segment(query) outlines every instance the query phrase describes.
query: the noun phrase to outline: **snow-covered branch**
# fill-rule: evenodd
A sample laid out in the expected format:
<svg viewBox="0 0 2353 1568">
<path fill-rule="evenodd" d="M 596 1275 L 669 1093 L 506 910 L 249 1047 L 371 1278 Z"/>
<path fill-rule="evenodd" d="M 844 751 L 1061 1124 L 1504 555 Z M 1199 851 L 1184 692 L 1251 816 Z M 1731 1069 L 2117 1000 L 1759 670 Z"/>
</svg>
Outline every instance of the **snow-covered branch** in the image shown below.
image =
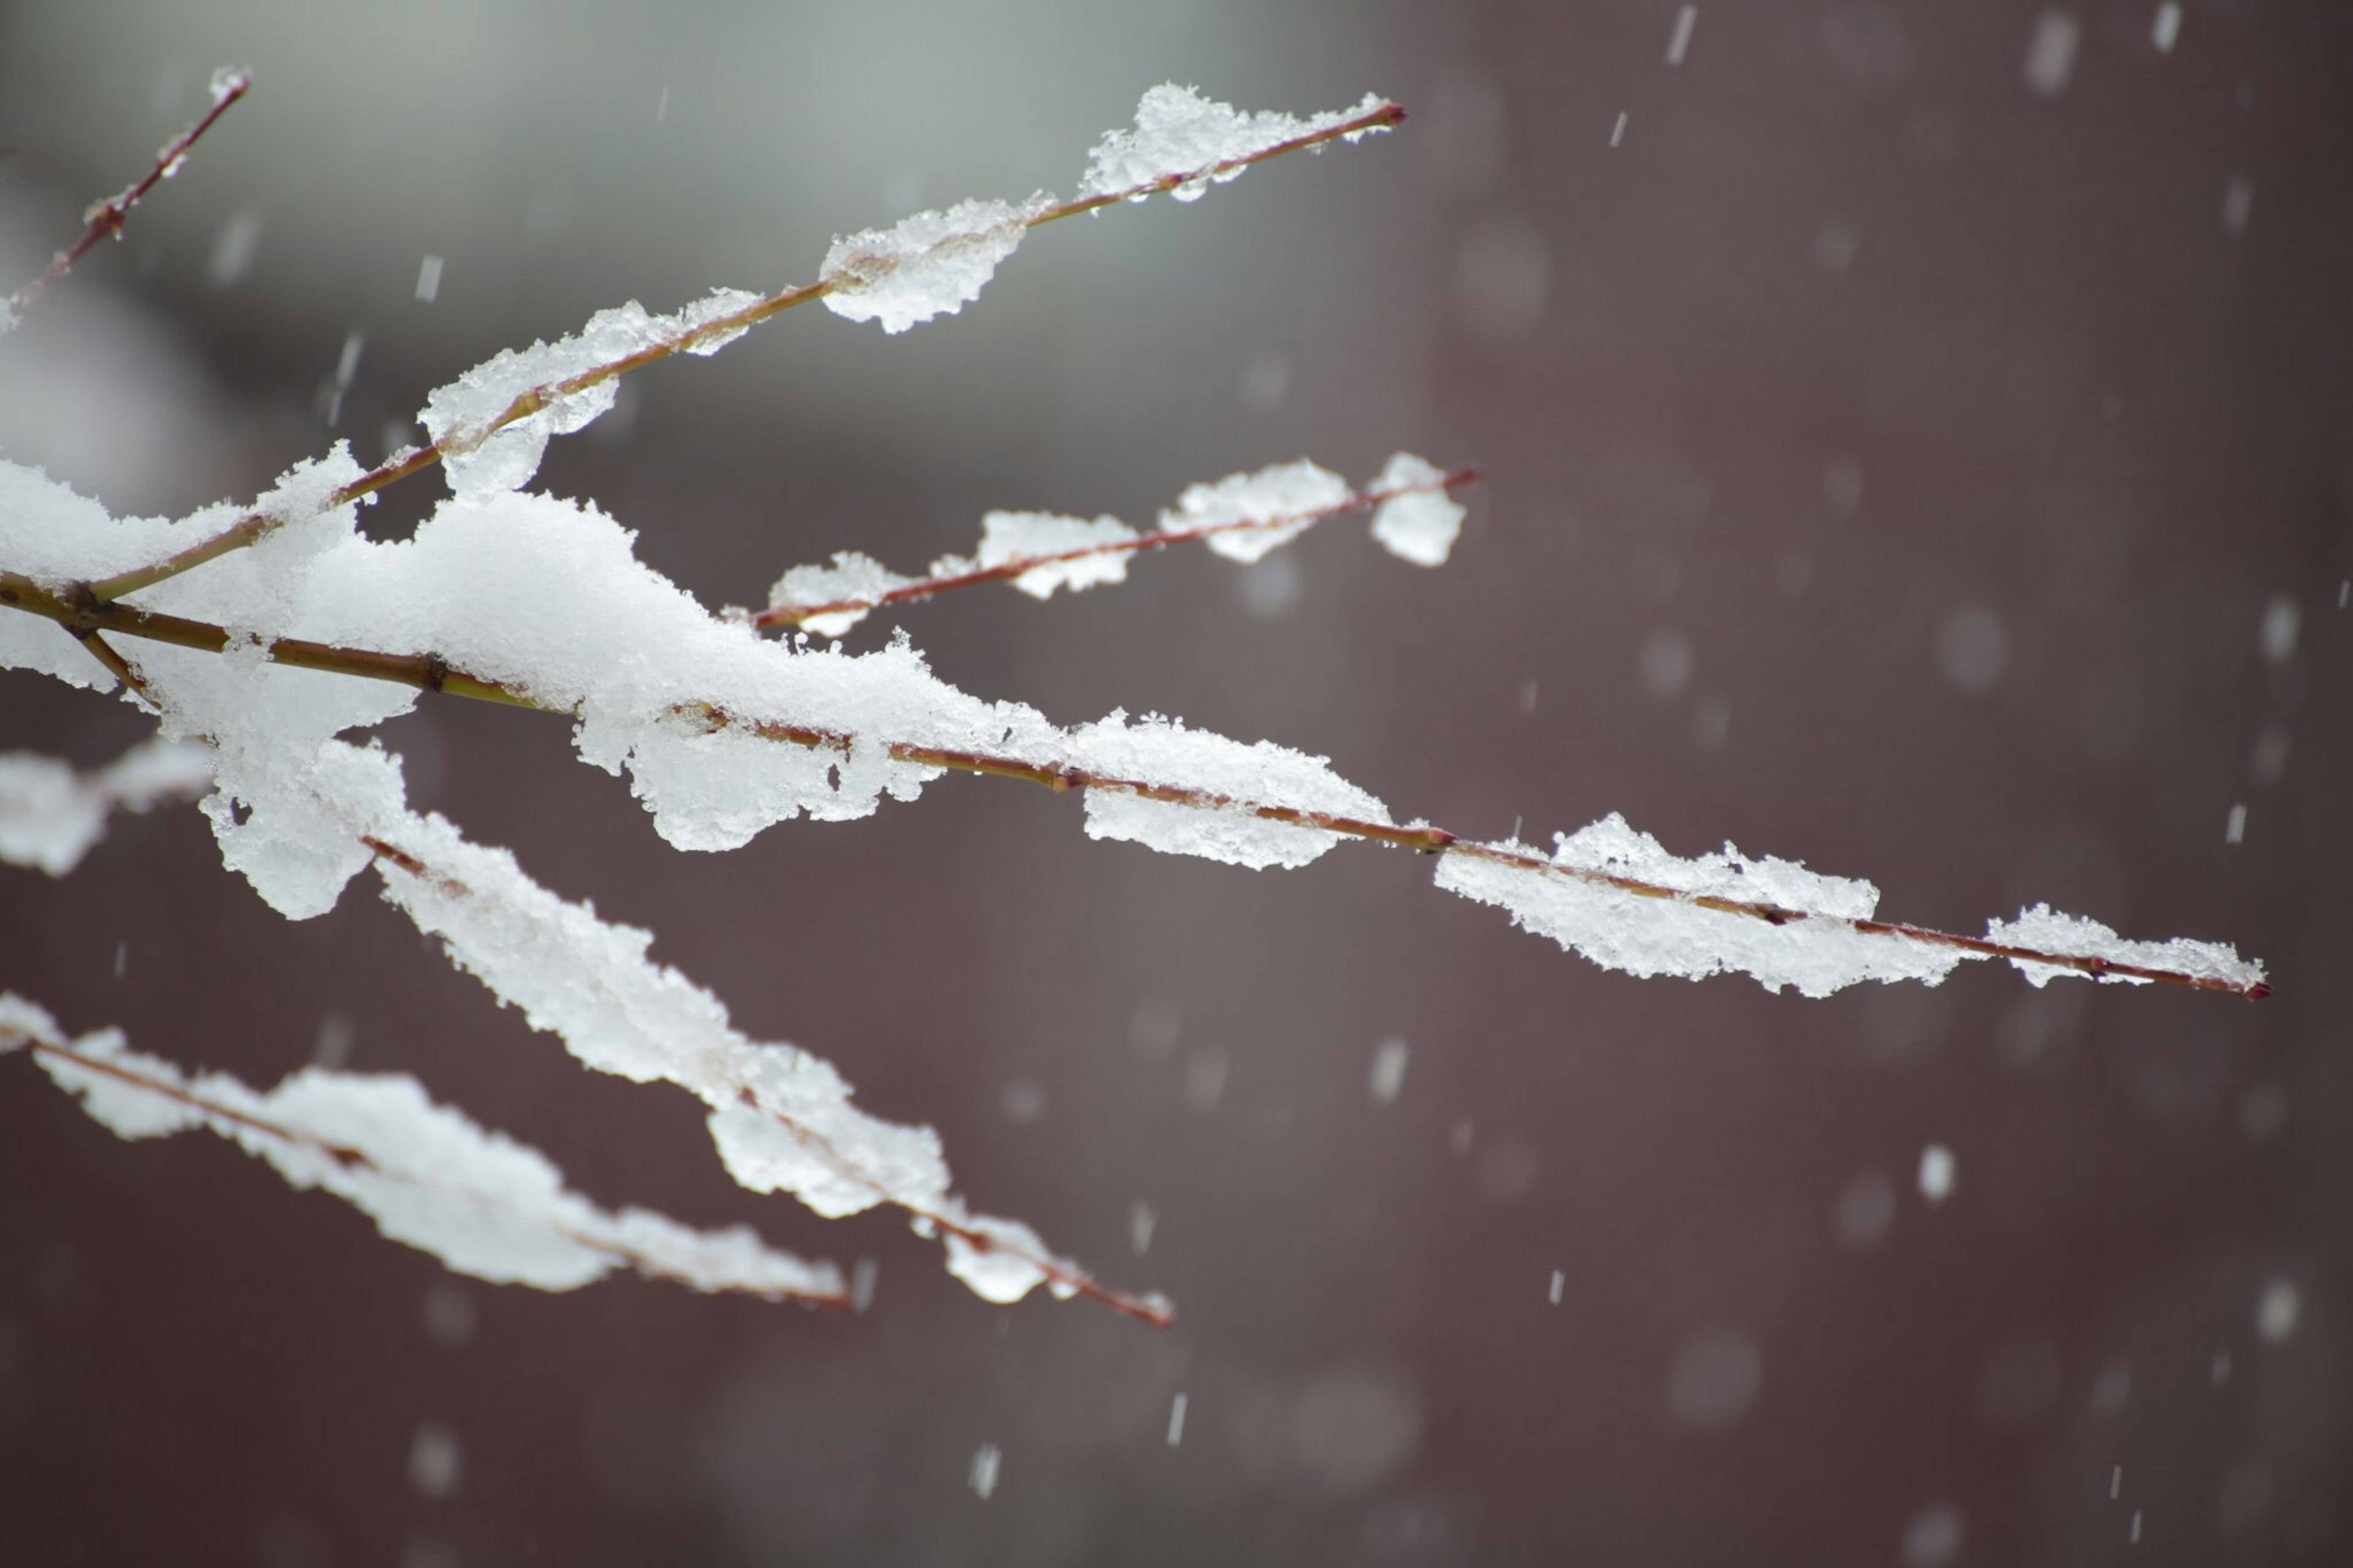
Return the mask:
<svg viewBox="0 0 2353 1568">
<path fill-rule="evenodd" d="M 795 625 L 828 637 L 840 637 L 876 609 L 925 599 L 956 589 L 1005 580 L 1036 599 L 1124 581 L 1130 556 L 1196 541 L 1239 563 L 1254 562 L 1327 518 L 1367 508 L 1376 512 L 1370 531 L 1393 554 L 1424 567 L 1443 564 L 1457 537 L 1463 510 L 1447 492 L 1476 482 L 1475 469 L 1444 471 L 1412 455 L 1399 452 L 1365 490 L 1352 490 L 1337 476 L 1303 460 L 1187 489 L 1152 532 L 1140 533 L 1113 516 L 1089 520 L 1039 512 L 989 511 L 976 556 L 942 556 L 923 578 L 902 577 L 860 552 L 837 552 L 830 565 L 793 567 L 773 587 L 769 607 L 748 617 L 754 626 Z"/>
<path fill-rule="evenodd" d="M 432 1254 L 454 1270 L 491 1281 L 561 1290 L 580 1287 L 620 1268 L 696 1289 L 847 1308 L 850 1296 L 837 1265 L 807 1261 L 767 1247 L 746 1228 L 699 1232 L 645 1209 L 602 1210 L 567 1189 L 546 1157 L 430 1100 L 415 1080 L 404 1075 L 356 1075 L 306 1068 L 265 1094 L 219 1072 L 190 1077 L 167 1061 L 130 1049 L 118 1030 L 106 1030 L 67 1040 L 48 1013 L 12 993 L 0 993 L 0 1055 L 22 1047 L 94 1118 L 126 1140 L 205 1128 L 265 1159 L 297 1188 L 320 1187 L 368 1214 L 385 1237 Z"/>
<path fill-rule="evenodd" d="M 103 238 L 120 235 L 133 207 L 161 182 L 177 175 L 195 144 L 251 88 L 250 72 L 236 68 L 223 68 L 214 73 L 210 83 L 211 103 L 206 112 L 162 146 L 146 174 L 124 190 L 95 202 L 85 211 L 85 230 L 72 244 L 56 253 L 48 266 L 40 275 L 0 300 L 0 334 L 10 331 L 30 305 Z"/>
<path fill-rule="evenodd" d="M 344 445 L 290 470 L 267 496 L 174 519 L 119 518 L 36 469 L 0 460 L 0 666 L 134 693 L 175 750 L 138 752 L 89 780 L 44 759 L 0 758 L 0 856 L 61 872 L 94 841 L 110 809 L 199 790 L 224 861 L 290 919 L 324 913 L 362 870 L 459 964 L 593 1068 L 696 1094 L 730 1175 L 834 1217 L 893 1205 L 944 1242 L 951 1268 L 982 1297 L 1008 1301 L 1040 1285 L 1166 1323 L 1167 1303 L 1104 1288 L 1019 1223 L 973 1213 L 953 1190 L 936 1133 L 870 1117 L 825 1061 L 742 1035 L 717 997 L 649 957 L 650 936 L 558 898 L 441 818 L 408 810 L 396 757 L 343 739 L 410 710 L 421 690 L 497 701 L 568 717 L 580 758 L 628 782 L 677 848 L 730 850 L 782 820 L 860 818 L 958 772 L 1082 792 L 1088 835 L 1254 868 L 1304 866 L 1345 838 L 1430 854 L 1438 882 L 1605 966 L 1640 975 L 1744 974 L 1818 996 L 1867 980 L 1936 983 L 1965 959 L 2006 959 L 2038 985 L 2057 974 L 2264 995 L 2263 970 L 2220 943 L 2137 942 L 2041 905 L 1968 937 L 1881 920 L 1875 887 L 1734 851 L 1681 858 L 1612 815 L 1543 849 L 1404 819 L 1317 756 L 1198 731 L 1157 714 L 1063 726 L 1025 704 L 971 696 L 935 676 L 903 635 L 864 655 L 761 634 L 783 622 L 836 637 L 873 609 L 997 580 L 1038 596 L 1122 580 L 1132 555 L 1187 542 L 1249 563 L 1338 512 L 1370 508 L 1376 540 L 1419 565 L 1446 561 L 1463 516 L 1450 491 L 1471 479 L 1400 453 L 1362 490 L 1303 460 L 1191 488 L 1145 532 L 1113 519 L 990 511 L 976 552 L 904 578 L 860 554 L 787 573 L 764 613 L 714 615 L 635 557 L 635 535 L 593 505 L 528 491 L 550 436 L 578 430 L 612 406 L 618 375 L 663 357 L 713 353 L 763 320 L 810 300 L 892 332 L 962 309 L 1033 226 L 1162 193 L 1187 201 L 1269 157 L 1391 127 L 1403 112 L 1377 98 L 1309 120 L 1235 110 L 1166 86 L 1095 148 L 1076 198 L 966 203 L 834 241 L 815 283 L 764 295 L 722 290 L 666 317 L 628 303 L 557 342 L 501 353 L 430 395 L 420 417 L 431 442 L 364 470 Z M 20 1042 L 126 1135 L 206 1124 L 366 1208 L 388 1232 L 489 1276 L 575 1282 L 618 1263 L 715 1288 L 837 1299 L 839 1272 L 772 1255 L 741 1234 L 704 1237 L 634 1212 L 605 1216 L 565 1192 L 546 1162 L 430 1105 L 413 1083 L 303 1073 L 268 1095 L 133 1055 L 109 1036 L 65 1042 L 44 1014 L 0 1003 L 0 1048 Z M 439 463 L 453 492 L 403 542 L 370 541 L 357 511 L 386 485 Z"/>
<path fill-rule="evenodd" d="M 111 602 L 256 543 L 282 527 L 349 504 L 439 462 L 459 493 L 518 488 L 533 477 L 549 436 L 578 431 L 613 405 L 618 376 L 681 353 L 707 356 L 780 312 L 822 298 L 836 313 L 896 332 L 969 303 L 1029 228 L 1163 194 L 1185 202 L 1269 159 L 1388 130 L 1406 119 L 1403 109 L 1369 93 L 1355 109 L 1303 120 L 1270 111 L 1249 115 L 1168 84 L 1145 94 L 1134 130 L 1108 132 L 1093 151 L 1081 196 L 1061 202 L 1041 194 L 1020 205 L 971 202 L 834 241 L 816 282 L 758 295 L 723 288 L 673 315 L 649 316 L 637 301 L 598 313 L 581 334 L 499 354 L 434 394 L 418 417 L 431 438 L 321 494 L 303 498 L 304 511 L 287 500 L 258 505 L 233 520 L 215 520 L 202 536 L 164 556 L 120 569 L 89 583 L 90 596 Z"/>
</svg>

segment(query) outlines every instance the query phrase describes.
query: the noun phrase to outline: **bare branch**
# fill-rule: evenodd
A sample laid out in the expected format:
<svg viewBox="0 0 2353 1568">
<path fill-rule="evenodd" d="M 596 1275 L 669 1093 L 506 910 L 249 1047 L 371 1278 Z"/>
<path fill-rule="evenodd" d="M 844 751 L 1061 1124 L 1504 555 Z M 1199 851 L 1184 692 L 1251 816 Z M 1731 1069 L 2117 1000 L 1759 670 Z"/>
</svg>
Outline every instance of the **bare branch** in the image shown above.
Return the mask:
<svg viewBox="0 0 2353 1568">
<path fill-rule="evenodd" d="M 72 245 L 56 254 L 47 270 L 0 302 L 0 331 L 4 331 L 54 283 L 62 279 L 89 250 L 108 236 L 120 236 L 132 209 L 160 182 L 175 175 L 193 146 L 230 107 L 244 97 L 252 84 L 249 72 L 226 69 L 215 75 L 212 85 L 213 103 L 208 111 L 160 148 L 153 164 L 142 179 L 118 194 L 93 204 L 86 214 L 87 228 Z"/>
</svg>

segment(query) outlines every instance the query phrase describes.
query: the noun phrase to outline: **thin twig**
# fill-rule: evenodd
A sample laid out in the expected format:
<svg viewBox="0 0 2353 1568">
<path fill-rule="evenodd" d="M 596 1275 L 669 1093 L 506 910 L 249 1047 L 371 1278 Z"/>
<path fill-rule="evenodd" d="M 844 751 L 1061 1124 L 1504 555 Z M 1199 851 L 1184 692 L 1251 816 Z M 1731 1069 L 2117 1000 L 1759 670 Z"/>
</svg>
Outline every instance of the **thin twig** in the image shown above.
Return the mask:
<svg viewBox="0 0 2353 1568">
<path fill-rule="evenodd" d="M 1476 483 L 1481 476 L 1475 468 L 1455 469 L 1435 481 L 1355 492 L 1331 505 L 1303 511 L 1170 529 L 1051 553 L 1018 557 L 989 566 L 968 569 L 903 584 L 880 594 L 818 604 L 775 605 L 744 617 L 754 626 L 798 624 L 818 616 L 869 612 L 893 605 L 925 600 L 950 590 L 1018 578 L 1036 569 L 1080 561 L 1157 550 L 1227 533 L 1301 528 L 1354 510 L 1369 510 L 1403 495 L 1445 491 Z"/>
<path fill-rule="evenodd" d="M 789 286 L 730 313 L 709 320 L 616 361 L 522 392 L 499 415 L 481 426 L 449 431 L 433 444 L 396 453 L 381 466 L 332 492 L 311 515 L 333 510 L 456 455 L 470 451 L 497 431 L 583 391 L 708 342 L 726 339 L 784 311 L 836 291 L 844 282 L 827 279 L 806 285 Z M 1344 137 L 1401 123 L 1407 113 L 1399 105 L 1385 103 L 1344 123 L 1185 173 L 1170 174 L 1119 192 L 1064 202 L 1021 216 L 1017 221 L 1027 229 L 1149 195 Z M 153 563 L 94 582 L 90 590 L 100 599 L 111 602 L 258 542 L 278 528 L 301 518 L 256 511 L 216 535 Z M 940 241 L 941 246 L 963 243 L 970 237 L 958 235 Z"/>
<path fill-rule="evenodd" d="M 71 246 L 57 253 L 46 271 L 0 302 L 0 323 L 13 320 L 69 271 L 100 239 L 121 233 L 131 211 L 160 181 L 172 177 L 193 146 L 231 106 L 243 98 L 251 86 L 250 77 L 240 72 L 216 83 L 212 109 L 159 150 L 154 163 L 140 181 L 115 195 L 94 204 L 87 214 L 87 229 Z"/>
<path fill-rule="evenodd" d="M 79 1053 L 65 1043 L 36 1035 L 16 1025 L 1 1026 L 37 1054 L 49 1054 L 86 1071 L 109 1077 L 248 1131 L 323 1155 L 346 1170 L 361 1170 L 387 1180 L 430 1185 L 411 1173 L 387 1169 L 358 1148 L 331 1141 L 211 1100 L 185 1087 L 144 1074 L 121 1063 Z M 570 1241 L 615 1259 L 649 1277 L 680 1281 L 681 1277 L 650 1258 L 616 1242 L 584 1235 L 558 1225 L 549 1227 Z M 847 1295 L 683 1280 L 698 1289 L 752 1295 L 769 1300 L 796 1300 L 839 1310 L 851 1306 Z M 486 1205 L 497 1201 L 487 1194 L 475 1194 Z"/>
<path fill-rule="evenodd" d="M 2260 999 L 2271 994 L 2266 982 L 2245 984 L 2080 954 L 2058 953 L 1896 922 L 1858 920 L 1683 890 L 1466 839 L 1434 826 L 1401 826 L 1308 809 L 1270 805 L 1199 788 L 1125 778 L 1025 758 L 890 742 L 882 749 L 894 761 L 1033 782 L 1061 793 L 1075 787 L 1117 791 L 1193 808 L 1246 812 L 1266 820 L 1424 852 L 1460 855 L 1539 874 L 1784 925 L 1810 921 L 1872 935 L 2073 970 L 2096 978 L 2112 975 Z M 559 711 L 522 691 L 454 669 L 437 655 L 391 654 L 284 638 L 268 645 L 267 657 L 276 662 L 548 711 Z M 112 604 L 72 603 L 20 574 L 0 571 L 0 604 L 58 620 L 70 628 L 114 631 L 217 653 L 228 647 L 231 635 L 218 626 Z M 733 715 L 712 704 L 682 704 L 672 710 L 718 728 L 733 728 L 782 742 L 849 753 L 854 740 L 843 732 Z"/>
</svg>

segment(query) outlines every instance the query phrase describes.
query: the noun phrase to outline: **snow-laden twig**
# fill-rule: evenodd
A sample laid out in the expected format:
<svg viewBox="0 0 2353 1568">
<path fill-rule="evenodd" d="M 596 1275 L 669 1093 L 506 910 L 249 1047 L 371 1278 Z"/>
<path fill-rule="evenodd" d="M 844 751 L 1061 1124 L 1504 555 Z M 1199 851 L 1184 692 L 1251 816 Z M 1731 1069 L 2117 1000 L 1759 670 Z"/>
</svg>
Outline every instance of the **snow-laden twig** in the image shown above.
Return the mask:
<svg viewBox="0 0 2353 1568">
<path fill-rule="evenodd" d="M 775 584 L 768 607 L 747 617 L 756 626 L 793 625 L 828 637 L 840 637 L 875 610 L 987 583 L 1006 582 L 1036 598 L 1124 581 L 1128 557 L 1196 541 L 1239 562 L 1252 562 L 1325 519 L 1353 510 L 1374 510 L 1373 536 L 1394 554 L 1425 567 L 1443 564 L 1455 541 L 1463 510 L 1447 492 L 1476 482 L 1476 469 L 1442 470 L 1410 454 L 1398 453 L 1374 483 L 1357 491 L 1310 462 L 1286 464 L 1188 489 L 1152 532 L 1139 533 L 1113 517 L 1089 520 L 1033 512 L 991 511 L 984 516 L 981 545 L 974 557 L 942 556 L 923 578 L 902 577 L 860 552 L 838 552 L 829 566 L 795 566 Z"/>
<path fill-rule="evenodd" d="M 643 1208 L 604 1211 L 567 1189 L 546 1156 L 431 1101 L 410 1077 L 301 1069 L 265 1094 L 219 1072 L 191 1078 L 171 1063 L 131 1049 L 114 1029 L 66 1039 L 49 1014 L 13 994 L 0 993 L 0 1055 L 22 1047 L 94 1118 L 127 1140 L 206 1128 L 269 1162 L 294 1187 L 324 1189 L 370 1215 L 385 1237 L 430 1253 L 453 1270 L 493 1282 L 571 1290 L 620 1268 L 707 1292 L 732 1292 L 842 1308 L 850 1304 L 841 1272 L 832 1262 L 810 1262 L 768 1247 L 745 1227 L 698 1232 Z"/>
<path fill-rule="evenodd" d="M 1244 115 L 1182 89 L 1163 86 L 1145 95 L 1134 131 L 1108 132 L 1096 150 L 1083 195 L 1064 202 L 1039 195 L 1020 205 L 970 203 L 835 241 L 818 281 L 760 296 L 725 289 L 671 316 L 649 317 L 637 302 L 598 314 L 584 334 L 501 354 L 436 393 L 420 416 L 431 439 L 424 447 L 405 449 L 311 501 L 311 510 L 260 505 L 172 553 L 94 579 L 89 592 L 100 601 L 116 600 L 255 543 L 284 526 L 347 505 L 438 463 L 446 464 L 453 489 L 512 489 L 530 479 L 548 436 L 577 430 L 610 407 L 618 376 L 682 352 L 706 355 L 784 310 L 821 299 L 851 320 L 881 319 L 890 331 L 960 309 L 1028 228 L 1169 192 L 1183 201 L 1268 159 L 1390 129 L 1406 119 L 1404 109 L 1369 94 L 1353 110 L 1302 121 L 1278 115 Z M 1095 188 L 1106 167 L 1134 176 L 1115 188 Z"/>
<path fill-rule="evenodd" d="M 1165 1299 L 1105 1288 L 1077 1264 L 1054 1255 L 1027 1225 L 972 1212 L 954 1192 L 937 1132 L 875 1119 L 851 1103 L 849 1088 L 828 1063 L 792 1046 L 754 1042 L 733 1027 L 719 998 L 647 955 L 651 933 L 601 920 L 589 906 L 562 900 L 526 877 L 508 852 L 473 845 L 441 816 L 414 815 L 396 805 L 397 766 L 385 755 L 332 742 L 319 772 L 321 806 L 355 830 L 353 841 L 374 856 L 385 898 L 503 1001 L 518 1006 L 534 1027 L 556 1035 L 582 1065 L 637 1081 L 666 1081 L 692 1092 L 710 1108 L 709 1131 L 733 1179 L 751 1191 L 789 1193 L 825 1218 L 844 1217 L 883 1204 L 907 1212 L 920 1232 L 943 1238 L 952 1271 L 984 1299 L 1009 1302 L 1041 1284 L 1059 1296 L 1083 1295 L 1161 1326 L 1174 1316 Z"/>
<path fill-rule="evenodd" d="M 39 869 L 55 878 L 69 874 L 104 836 L 108 816 L 116 810 L 144 812 L 157 805 L 195 799 L 213 785 L 209 749 L 196 743 L 152 740 L 140 743 L 95 773 L 79 773 L 62 761 L 26 752 L 0 753 L 0 862 Z"/>
<path fill-rule="evenodd" d="M 249 71 L 225 67 L 214 73 L 210 84 L 212 103 L 206 112 L 159 148 L 151 169 L 138 181 L 116 195 L 96 201 L 85 211 L 85 231 L 69 246 L 57 252 L 44 272 L 0 301 L 0 334 L 9 331 L 31 304 L 69 272 L 80 258 L 105 237 L 121 233 L 132 208 L 160 182 L 175 176 L 194 145 L 230 107 L 244 97 L 252 84 Z"/>
<path fill-rule="evenodd" d="M 2263 969 L 2212 943 L 2125 943 L 2103 928 L 2021 918 L 1972 938 L 1877 919 L 1875 888 L 1770 859 L 1674 858 L 1612 817 L 1564 840 L 1551 858 L 1524 844 L 1482 844 L 1422 822 L 1399 824 L 1381 802 L 1309 756 L 1123 714 L 1066 730 L 1021 704 L 983 702 L 937 679 L 903 641 L 865 655 L 798 649 L 710 614 L 634 557 L 631 536 L 598 512 L 545 496 L 505 492 L 445 502 L 404 545 L 367 542 L 348 523 L 248 559 L 244 576 L 162 584 L 159 595 L 221 606 L 215 623 L 67 600 L 27 578 L 0 576 L 0 600 L 58 621 L 230 656 L 228 676 L 149 660 L 148 679 L 175 723 L 211 736 L 248 731 L 269 661 L 568 713 L 584 759 L 629 774 L 665 837 L 683 848 L 726 849 L 797 814 L 836 819 L 870 815 L 884 795 L 909 799 L 944 771 L 974 772 L 1085 792 L 1088 833 L 1255 868 L 1305 865 L 1345 837 L 1440 854 L 1440 887 L 1507 910 L 1517 922 L 1613 969 L 1696 977 L 1731 970 L 1815 995 L 1865 980 L 1937 980 L 1965 958 L 2008 958 L 2038 982 L 2055 972 L 2263 995 Z M 270 733 L 231 744 L 223 790 L 255 814 L 250 823 L 213 816 L 226 855 L 290 915 L 322 910 L 361 863 L 345 847 L 279 854 L 271 803 L 306 765 Z M 319 713 L 320 736 L 406 710 L 412 695 Z M 370 630 L 431 653 L 388 652 L 356 646 Z M 92 527 L 74 547 L 102 554 L 108 535 Z M 332 469 L 290 477 L 289 487 L 329 483 Z"/>
</svg>

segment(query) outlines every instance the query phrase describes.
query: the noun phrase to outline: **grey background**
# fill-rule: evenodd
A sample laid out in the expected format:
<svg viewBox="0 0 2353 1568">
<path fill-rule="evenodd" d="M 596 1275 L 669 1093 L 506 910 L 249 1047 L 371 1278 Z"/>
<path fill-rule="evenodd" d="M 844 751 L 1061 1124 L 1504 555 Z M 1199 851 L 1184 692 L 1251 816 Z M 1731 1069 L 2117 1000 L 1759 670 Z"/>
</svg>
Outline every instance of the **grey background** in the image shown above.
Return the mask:
<svg viewBox="0 0 2353 1568">
<path fill-rule="evenodd" d="M 835 1059 L 877 1112 L 940 1127 L 963 1192 L 1184 1313 L 1161 1335 L 1082 1303 L 983 1304 L 887 1215 L 832 1224 L 729 1187 L 686 1097 L 581 1073 L 358 887 L 331 917 L 290 926 L 225 873 L 193 810 L 128 819 L 70 879 L 0 870 L 0 982 L 153 1051 L 269 1082 L 333 1044 L 553 1152 L 587 1192 L 881 1267 L 874 1310 L 849 1320 L 615 1281 L 560 1298 L 459 1281 L 211 1139 L 121 1144 L 17 1058 L 0 1064 L 0 1558 L 33 1563 L 2272 1563 L 2341 1555 L 2348 1447 L 2346 616 L 2353 472 L 2353 16 L 2343 7 L 2190 3 L 2167 55 L 2145 4 L 2085 5 L 2063 92 L 2028 83 L 2032 5 L 1705 5 L 1681 66 L 1665 63 L 1675 5 L 171 6 L 20 0 L 0 16 L 0 257 L 13 283 L 197 108 L 213 66 L 250 62 L 259 83 L 182 174 L 0 346 L 0 447 L 132 512 L 248 495 L 339 434 L 372 462 L 435 384 L 608 305 L 809 278 L 831 235 L 962 197 L 1073 187 L 1088 145 L 1159 80 L 1302 113 L 1384 90 L 1415 113 L 1399 134 L 1033 237 L 974 308 L 905 336 L 795 312 L 711 361 L 655 368 L 542 473 L 640 531 L 641 555 L 712 605 L 756 603 L 783 567 L 854 547 L 915 570 L 1003 505 L 1147 519 L 1187 483 L 1303 454 L 1361 479 L 1398 446 L 1487 471 L 1454 563 L 1425 574 L 1333 525 L 1250 574 L 1196 552 L 1140 562 L 1127 586 L 1045 604 L 974 592 L 904 617 L 944 677 L 1075 723 L 1121 706 L 1318 752 L 1407 816 L 1540 839 L 1615 808 L 1683 852 L 1725 840 L 1878 882 L 1890 915 L 1963 930 L 2043 898 L 2137 935 L 2220 937 L 2273 965 L 2273 1001 L 2024 982 L 2005 969 L 1822 1001 L 1603 973 L 1429 884 L 1427 862 L 1359 847 L 1262 875 L 1086 840 L 1072 801 L 965 779 L 852 826 L 786 825 L 725 858 L 670 853 L 617 782 L 575 764 L 558 722 L 443 700 L 386 728 L 418 799 L 618 921 L 726 1000 L 742 1026 Z M 14 675 L 0 682 L 0 742 L 100 763 L 140 733 L 128 709 Z M 1931 1210 L 1911 1179 L 1927 1142 L 1956 1151 L 1958 1188 Z M 449 1496 L 411 1478 L 423 1427 L 463 1456 Z M 1377 1105 L 1366 1073 L 1384 1037 L 1411 1046 L 1402 1095 Z M 421 477 L 368 515 L 390 537 L 441 492 Z M 2258 1303 L 2285 1280 L 2302 1309 L 2284 1341 L 2258 1332 Z M 351 331 L 366 341 L 332 433 L 323 394 Z M 987 1442 L 1004 1466 L 987 1502 L 966 1482 Z M 425 254 L 448 258 L 438 300 L 413 298 Z"/>
</svg>

